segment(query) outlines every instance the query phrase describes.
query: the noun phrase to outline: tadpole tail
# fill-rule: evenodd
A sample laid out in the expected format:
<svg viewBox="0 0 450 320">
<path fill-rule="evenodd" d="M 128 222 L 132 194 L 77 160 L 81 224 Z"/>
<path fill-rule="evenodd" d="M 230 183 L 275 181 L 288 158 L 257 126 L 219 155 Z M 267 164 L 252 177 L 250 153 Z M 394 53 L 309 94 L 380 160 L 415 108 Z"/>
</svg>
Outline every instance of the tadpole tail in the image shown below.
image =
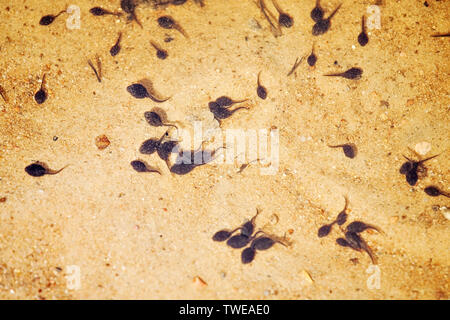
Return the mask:
<svg viewBox="0 0 450 320">
<path fill-rule="evenodd" d="M 181 26 L 176 23 L 174 28 L 182 34 L 185 38 L 189 39 L 189 36 Z"/>
<path fill-rule="evenodd" d="M 62 168 L 58 170 L 53 170 L 49 169 L 47 170 L 47 174 L 49 174 L 53 175 L 58 173 L 65 169 L 67 167 L 71 165 L 69 164 L 67 165 Z"/>
<path fill-rule="evenodd" d="M 419 163 L 423 163 L 424 162 L 432 159 L 435 158 L 441 154 L 436 154 L 438 155 L 435 155 L 425 159 L 419 161 Z"/>
<path fill-rule="evenodd" d="M 154 96 L 153 95 L 149 93 L 148 96 L 151 100 L 158 103 L 162 103 L 170 99 L 172 97 L 170 97 L 163 99 L 159 99 Z"/>
<path fill-rule="evenodd" d="M 237 111 L 241 109 L 245 109 L 249 110 L 249 108 L 247 107 L 238 107 L 234 109 L 231 111 L 231 114 L 233 114 Z"/>
<path fill-rule="evenodd" d="M 450 37 L 450 33 L 447 33 L 443 34 L 436 34 L 430 36 L 432 37 Z"/>
<path fill-rule="evenodd" d="M 275 8 L 278 12 L 279 14 L 283 14 L 284 13 L 280 6 L 278 4 L 276 0 L 271 0 Z"/>
<path fill-rule="evenodd" d="M 67 13 L 67 9 L 61 11 L 56 15 L 53 17 L 56 18 L 60 15 L 64 13 Z"/>
<path fill-rule="evenodd" d="M 343 76 L 343 73 L 335 73 L 333 74 L 326 74 L 323 76 Z"/>
<path fill-rule="evenodd" d="M 342 5 L 342 3 L 340 3 L 337 7 L 330 15 L 327 19 L 328 20 L 329 20 L 335 15 Z"/>
<path fill-rule="evenodd" d="M 377 263 L 377 259 L 374 255 L 372 251 L 365 241 L 362 238 L 361 245 L 362 249 L 368 254 L 371 259 L 372 263 L 372 264 L 376 265 Z"/>
<path fill-rule="evenodd" d="M 327 145 L 328 147 L 333 148 L 337 148 L 345 146 L 345 144 L 341 144 L 339 145 Z"/>
</svg>

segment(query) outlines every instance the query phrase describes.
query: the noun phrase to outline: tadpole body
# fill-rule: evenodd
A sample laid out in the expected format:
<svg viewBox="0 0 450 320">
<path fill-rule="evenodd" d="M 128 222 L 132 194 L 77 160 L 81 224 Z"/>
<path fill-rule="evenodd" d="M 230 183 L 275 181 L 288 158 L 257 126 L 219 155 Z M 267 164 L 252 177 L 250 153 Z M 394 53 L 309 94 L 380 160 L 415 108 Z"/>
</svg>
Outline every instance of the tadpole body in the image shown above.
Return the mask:
<svg viewBox="0 0 450 320">
<path fill-rule="evenodd" d="M 252 238 L 249 236 L 244 235 L 242 234 L 238 234 L 240 235 L 236 235 L 229 238 L 226 244 L 232 248 L 237 249 L 243 248 L 244 247 L 248 244 L 249 244 Z"/>
<path fill-rule="evenodd" d="M 251 263 L 254 259 L 256 254 L 256 250 L 253 248 L 252 247 L 248 247 L 243 250 L 241 254 L 241 260 L 242 264 L 246 264 Z"/>
<path fill-rule="evenodd" d="M 41 104 L 45 102 L 47 98 L 47 93 L 44 87 L 45 85 L 46 74 L 44 73 L 41 84 L 40 89 L 35 93 L 34 98 L 36 102 L 36 103 Z"/>
<path fill-rule="evenodd" d="M 99 7 L 94 7 L 89 10 L 89 11 L 92 15 L 97 16 L 109 15 L 113 15 L 119 17 L 122 15 L 120 12 L 116 13 L 110 11 L 106 9 Z"/>
<path fill-rule="evenodd" d="M 150 41 L 151 45 L 155 48 L 156 52 L 156 55 L 159 59 L 163 60 L 167 58 L 168 57 L 168 53 L 167 51 L 163 49 L 153 41 Z"/>
<path fill-rule="evenodd" d="M 361 32 L 358 36 L 358 42 L 361 46 L 365 46 L 368 42 L 369 40 L 368 36 L 366 32 L 365 22 L 365 18 L 366 17 L 362 16 L 362 28 Z"/>
<path fill-rule="evenodd" d="M 333 223 L 325 225 L 319 228 L 318 232 L 318 236 L 319 238 L 327 236 L 331 231 L 332 230 L 332 226 L 334 223 L 333 221 Z"/>
<path fill-rule="evenodd" d="M 110 55 L 114 57 L 115 56 L 120 52 L 121 48 L 120 43 L 122 35 L 122 34 L 123 33 L 119 32 L 118 38 L 116 42 L 110 49 Z"/>
<path fill-rule="evenodd" d="M 314 49 L 314 45 L 311 52 L 312 53 L 308 56 L 307 61 L 308 65 L 312 66 L 311 67 L 315 65 L 317 61 L 317 56 L 315 54 Z"/>
<path fill-rule="evenodd" d="M 313 21 L 318 22 L 322 20 L 324 15 L 324 11 L 321 7 L 320 4 L 320 0 L 316 0 L 316 4 L 314 8 L 312 10 L 310 14 L 310 18 L 311 17 Z"/>
<path fill-rule="evenodd" d="M 261 72 L 258 73 L 257 82 L 257 93 L 258 97 L 264 100 L 267 98 L 267 89 L 263 86 L 261 84 L 260 80 L 260 76 Z"/>
</svg>

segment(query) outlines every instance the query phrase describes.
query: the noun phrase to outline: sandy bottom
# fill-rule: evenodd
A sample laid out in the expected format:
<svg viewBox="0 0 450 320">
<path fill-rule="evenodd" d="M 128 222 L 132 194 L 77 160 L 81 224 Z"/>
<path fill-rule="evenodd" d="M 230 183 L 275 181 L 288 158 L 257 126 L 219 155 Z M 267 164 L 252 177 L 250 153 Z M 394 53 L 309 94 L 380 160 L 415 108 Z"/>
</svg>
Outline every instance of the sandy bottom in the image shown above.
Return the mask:
<svg viewBox="0 0 450 320">
<path fill-rule="evenodd" d="M 279 0 L 280 6 L 294 18 L 294 25 L 276 39 L 254 1 L 207 0 L 203 9 L 191 0 L 182 6 L 154 9 L 147 3 L 140 4 L 135 12 L 143 27 L 114 16 L 94 17 L 88 10 L 97 4 L 112 11 L 119 10 L 119 1 L 71 1 L 81 9 L 81 29 L 68 29 L 65 13 L 48 26 L 39 26 L 40 17 L 65 9 L 67 2 L 0 0 L 1 35 L 0 40 L 1 84 L 8 100 L 0 100 L 0 299 L 142 299 L 448 299 L 450 262 L 449 198 L 427 196 L 422 189 L 432 184 L 449 193 L 449 51 L 449 38 L 434 38 L 429 35 L 450 30 L 450 1 L 414 1 L 406 5 L 394 0 L 380 3 L 381 28 L 369 30 L 369 44 L 363 48 L 356 42 L 369 1 L 346 1 L 332 20 L 330 31 L 318 37 L 311 36 L 313 22 L 308 15 L 316 2 Z M 257 161 L 238 174 L 239 163 L 200 166 L 186 176 L 172 175 L 157 155 L 141 155 L 138 150 L 143 140 L 163 135 L 165 128 L 148 126 L 142 114 L 157 106 L 189 133 L 193 131 L 193 120 L 202 120 L 204 129 L 217 128 L 207 103 L 222 95 L 244 100 L 249 110 L 240 110 L 222 123 L 222 129 L 264 130 L 279 129 L 279 166 L 274 175 L 263 175 Z M 267 251 L 258 252 L 253 263 L 242 265 L 240 252 L 210 239 L 217 230 L 236 227 L 254 215 L 257 207 L 262 210 L 256 221 L 256 228 L 288 239 L 290 246 L 277 244 Z M 375 268 L 367 254 L 338 246 L 334 240 L 343 234 L 336 225 L 328 237 L 318 238 L 317 228 L 332 221 L 344 206 L 344 196 L 348 196 L 349 221 L 361 220 L 379 227 L 385 234 L 365 231 L 362 235 L 378 260 Z M 416 159 L 415 148 L 425 157 L 441 154 L 425 164 L 427 171 L 413 188 L 399 172 L 405 156 Z M 150 79 L 161 97 L 172 97 L 164 103 L 134 99 L 125 87 L 142 79 Z M 34 161 L 43 161 L 54 170 L 70 165 L 60 173 L 37 178 L 27 175 L 23 169 Z M 161 29 L 155 20 L 164 13 L 173 16 L 190 38 L 177 31 Z M 138 157 L 159 168 L 162 175 L 133 172 L 129 162 Z M 343 72 L 352 66 L 364 69 L 360 81 L 322 75 L 332 72 Z M 308 56 L 314 43 L 318 62 L 313 69 L 304 60 L 290 77 L 286 76 L 297 58 Z M 346 158 L 341 150 L 326 145 L 354 142 L 359 151 L 354 159 Z M 39 105 L 33 100 L 45 72 L 48 100 Z M 102 83 L 98 82 L 87 62 L 98 55 L 102 63 Z M 157 58 L 149 40 L 157 42 L 170 54 L 164 61 Z M 269 90 L 265 101 L 256 96 L 257 75 L 261 71 L 261 83 Z M 122 31 L 121 52 L 112 58 L 108 51 Z M 105 149 L 98 149 L 95 141 L 102 134 L 111 142 Z M 340 1 L 321 1 L 327 16 Z M 186 148 L 198 148 L 188 143 L 185 137 L 182 143 Z M 275 13 L 273 6 L 266 0 L 269 9 Z"/>
</svg>

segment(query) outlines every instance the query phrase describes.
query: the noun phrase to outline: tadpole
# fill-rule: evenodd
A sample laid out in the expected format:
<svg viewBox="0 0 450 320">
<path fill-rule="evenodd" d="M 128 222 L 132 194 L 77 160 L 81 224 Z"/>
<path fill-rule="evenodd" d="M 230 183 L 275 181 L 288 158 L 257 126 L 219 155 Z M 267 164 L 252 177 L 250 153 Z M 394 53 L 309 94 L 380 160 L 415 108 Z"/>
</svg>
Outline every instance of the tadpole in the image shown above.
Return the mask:
<svg viewBox="0 0 450 320">
<path fill-rule="evenodd" d="M 134 160 L 130 162 L 130 164 L 134 170 L 140 173 L 145 172 L 153 173 L 154 172 L 161 174 L 158 170 L 151 167 L 148 164 L 141 160 Z"/>
<path fill-rule="evenodd" d="M 260 236 L 252 241 L 251 247 L 257 250 L 261 251 L 266 250 L 270 248 L 276 243 L 283 244 L 281 245 L 286 246 L 286 244 L 279 240 L 278 240 L 273 237 L 265 235 L 261 236 Z"/>
<path fill-rule="evenodd" d="M 154 41 L 150 41 L 151 45 L 155 48 L 156 52 L 156 55 L 158 58 L 163 60 L 167 58 L 168 54 L 168 52 L 157 45 Z"/>
<path fill-rule="evenodd" d="M 347 214 L 346 212 L 348 204 L 348 200 L 347 197 L 344 197 L 345 201 L 345 205 L 343 210 L 339 213 L 335 221 L 339 226 L 343 225 L 347 220 L 348 215 Z"/>
<path fill-rule="evenodd" d="M 434 186 L 429 186 L 425 188 L 424 191 L 427 195 L 434 197 L 440 196 L 441 195 L 450 198 L 450 194 L 446 193 L 442 191 L 438 188 Z"/>
<path fill-rule="evenodd" d="M 248 244 L 249 244 L 252 239 L 252 237 L 247 235 L 239 234 L 240 235 L 235 235 L 231 237 L 228 239 L 226 244 L 232 248 L 237 249 L 243 248 L 244 247 Z"/>
<path fill-rule="evenodd" d="M 170 140 L 163 143 L 158 147 L 157 152 L 159 157 L 166 162 L 167 166 L 170 167 L 168 162 L 170 154 L 173 153 L 177 153 L 179 152 L 178 147 L 178 141 Z"/>
<path fill-rule="evenodd" d="M 250 109 L 247 107 L 238 107 L 232 110 L 230 110 L 224 107 L 219 107 L 216 109 L 213 110 L 215 111 L 212 111 L 214 115 L 214 118 L 220 122 L 220 120 L 222 120 L 226 119 L 230 117 L 237 111 L 241 109 Z"/>
<path fill-rule="evenodd" d="M 257 93 L 258 97 L 259 97 L 264 100 L 265 99 L 267 98 L 267 89 L 263 86 L 261 85 L 260 78 L 261 70 L 258 74 L 257 81 Z"/>
<path fill-rule="evenodd" d="M 36 177 L 40 177 L 47 174 L 52 175 L 56 174 L 62 171 L 62 170 L 68 166 L 66 166 L 58 170 L 53 170 L 48 168 L 48 167 L 45 163 L 41 162 L 35 162 L 25 167 L 26 174 L 27 173 L 31 176 Z"/>
<path fill-rule="evenodd" d="M 337 244 L 344 247 L 348 247 L 350 246 L 347 240 L 343 238 L 339 237 L 341 238 L 337 238 L 336 241 Z"/>
<path fill-rule="evenodd" d="M 213 241 L 222 242 L 230 238 L 233 233 L 240 229 L 241 228 L 237 228 L 231 231 L 227 230 L 221 230 L 215 233 L 212 238 Z"/>
<path fill-rule="evenodd" d="M 180 32 L 184 37 L 189 38 L 188 36 L 182 27 L 170 16 L 165 15 L 167 16 L 162 16 L 157 19 L 159 26 L 165 29 L 174 29 Z"/>
<path fill-rule="evenodd" d="M 97 68 L 95 68 L 91 60 L 89 58 L 88 63 L 88 64 L 94 72 L 95 75 L 99 83 L 100 82 L 101 82 L 102 75 L 101 66 L 101 61 L 99 57 L 97 56 L 96 55 Z"/>
<path fill-rule="evenodd" d="M 122 35 L 122 32 L 119 32 L 118 38 L 115 44 L 110 48 L 110 52 L 111 56 L 115 56 L 120 52 L 121 48 L 120 43 Z"/>
<path fill-rule="evenodd" d="M 323 18 L 315 23 L 312 29 L 312 35 L 316 36 L 321 35 L 327 32 L 329 29 L 331 25 L 331 19 L 337 12 L 341 6 L 343 4 L 339 4 L 337 8 L 332 12 L 328 18 L 324 19 Z"/>
<path fill-rule="evenodd" d="M 351 68 L 342 73 L 329 74 L 325 74 L 325 76 L 337 76 L 342 77 L 347 79 L 356 80 L 360 79 L 362 75 L 363 71 L 361 68 L 360 68 L 355 67 Z"/>
<path fill-rule="evenodd" d="M 45 85 L 46 74 L 44 73 L 41 84 L 40 89 L 35 93 L 34 98 L 36 102 L 36 103 L 41 104 L 45 102 L 47 98 L 47 93 L 44 87 Z"/>
<path fill-rule="evenodd" d="M 42 17 L 39 22 L 40 25 L 45 25 L 45 26 L 49 25 L 61 14 L 66 12 L 66 10 L 62 10 L 62 11 L 55 15 L 47 15 Z"/>
<path fill-rule="evenodd" d="M 316 0 L 316 4 L 315 6 L 312 10 L 310 14 L 311 17 L 313 21 L 318 22 L 322 20 L 324 15 L 324 11 L 321 7 L 320 4 L 320 0 Z"/>
<path fill-rule="evenodd" d="M 347 242 L 349 247 L 357 251 L 359 251 L 363 250 L 368 254 L 371 259 L 373 264 L 377 264 L 376 259 L 372 252 L 372 251 L 364 240 L 357 233 L 351 232 L 346 232 L 345 235 L 345 239 Z"/>
<path fill-rule="evenodd" d="M 114 15 L 118 17 L 119 17 L 123 14 L 119 12 L 115 13 L 100 7 L 94 7 L 89 10 L 92 15 L 97 16 L 110 15 Z"/>
<path fill-rule="evenodd" d="M 244 249 L 241 254 L 241 261 L 243 264 L 247 264 L 252 262 L 254 259 L 256 254 L 256 250 L 250 246 L 250 247 Z"/>
<path fill-rule="evenodd" d="M 127 90 L 133 97 L 138 99 L 149 98 L 155 102 L 161 103 L 166 101 L 170 99 L 170 97 L 169 97 L 165 99 L 157 99 L 154 95 L 149 93 L 147 89 L 143 85 L 139 83 L 136 83 L 131 85 L 126 88 Z"/>
<path fill-rule="evenodd" d="M 358 36 L 358 42 L 361 46 L 365 46 L 368 42 L 369 40 L 368 36 L 366 32 L 365 20 L 365 16 L 362 16 L 362 30 L 360 34 Z"/>
<path fill-rule="evenodd" d="M 319 228 L 318 232 L 318 236 L 319 238 L 327 236 L 330 233 L 332 229 L 332 227 L 335 222 L 330 223 L 332 224 L 326 224 Z"/>
<path fill-rule="evenodd" d="M 341 225 L 345 223 L 347 219 L 347 215 L 346 212 L 348 204 L 348 200 L 347 197 L 344 197 L 345 201 L 345 205 L 343 210 L 340 212 L 335 220 L 329 224 L 326 224 L 320 227 L 318 231 L 318 236 L 319 238 L 327 236 L 331 231 L 332 230 L 332 226 L 336 223 L 339 225 Z"/>
<path fill-rule="evenodd" d="M 258 6 L 268 22 L 269 22 L 271 29 L 271 31 L 275 37 L 281 36 L 282 34 L 282 32 L 280 26 L 281 25 L 275 26 L 271 19 L 275 20 L 277 20 L 276 19 L 270 11 L 266 8 L 265 4 L 263 0 L 259 0 L 257 3 L 257 7 Z"/>
<path fill-rule="evenodd" d="M 353 221 L 355 222 L 351 222 L 346 228 L 347 231 L 350 232 L 356 233 L 360 233 L 368 229 L 376 230 L 377 232 L 381 232 L 381 230 L 377 227 L 373 225 L 367 224 L 363 222 L 359 221 Z"/>
<path fill-rule="evenodd" d="M 158 140 L 154 138 L 149 139 L 144 141 L 141 145 L 139 149 L 139 152 L 142 154 L 148 154 L 148 155 L 152 154 L 158 150 L 160 148 L 161 144 L 161 143 L 166 136 L 168 136 L 168 132 L 167 132 Z"/>
<path fill-rule="evenodd" d="M 308 57 L 307 60 L 307 62 L 311 67 L 315 65 L 317 61 L 317 56 L 315 54 L 314 49 L 314 45 L 313 45 L 311 53 Z"/>
<path fill-rule="evenodd" d="M 177 129 L 179 129 L 175 125 L 167 123 L 164 123 L 160 115 L 155 111 L 148 111 L 144 113 L 144 116 L 149 125 L 157 127 L 166 126 L 173 127 Z"/>
<path fill-rule="evenodd" d="M 215 102 L 220 107 L 229 107 L 237 103 L 241 103 L 247 101 L 247 99 L 241 100 L 233 100 L 230 98 L 226 96 L 222 96 L 218 98 L 217 98 Z"/>
<path fill-rule="evenodd" d="M 276 10 L 278 11 L 279 15 L 278 21 L 279 25 L 288 28 L 292 27 L 294 22 L 293 23 L 293 18 L 281 9 L 276 0 L 272 0 L 272 2 Z"/>
<path fill-rule="evenodd" d="M 249 237 L 253 234 L 255 225 L 255 221 L 258 215 L 260 214 L 261 210 L 257 208 L 256 210 L 257 210 L 256 214 L 248 221 L 243 224 L 240 228 L 241 228 L 241 234 Z"/>
<path fill-rule="evenodd" d="M 295 71 L 303 60 L 305 58 L 303 57 L 299 59 L 298 57 L 297 57 L 293 66 L 287 75 L 288 76 L 289 76 L 295 72 Z"/>
<path fill-rule="evenodd" d="M 342 148 L 345 155 L 347 157 L 351 159 L 355 158 L 357 151 L 356 145 L 355 145 L 351 143 L 346 143 L 348 144 L 332 145 L 328 145 L 328 147 L 333 148 Z"/>
</svg>

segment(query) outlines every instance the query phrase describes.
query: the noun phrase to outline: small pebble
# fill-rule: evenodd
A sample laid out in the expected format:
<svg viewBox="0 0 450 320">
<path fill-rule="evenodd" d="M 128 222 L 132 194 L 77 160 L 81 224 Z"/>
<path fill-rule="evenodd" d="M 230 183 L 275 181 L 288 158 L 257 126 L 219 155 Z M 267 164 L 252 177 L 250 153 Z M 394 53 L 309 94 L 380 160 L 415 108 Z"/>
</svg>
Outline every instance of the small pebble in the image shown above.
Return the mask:
<svg viewBox="0 0 450 320">
<path fill-rule="evenodd" d="M 200 287 L 208 286 L 207 285 L 207 284 L 203 279 L 198 276 L 195 276 L 193 280 L 194 284 Z"/>
<path fill-rule="evenodd" d="M 95 143 L 98 149 L 101 150 L 105 149 L 106 148 L 110 145 L 110 142 L 106 135 L 100 135 L 95 138 Z"/>
<path fill-rule="evenodd" d="M 418 154 L 422 155 L 422 156 L 427 154 L 431 149 L 431 144 L 427 142 L 420 142 L 415 145 L 415 149 L 414 149 Z"/>
</svg>

